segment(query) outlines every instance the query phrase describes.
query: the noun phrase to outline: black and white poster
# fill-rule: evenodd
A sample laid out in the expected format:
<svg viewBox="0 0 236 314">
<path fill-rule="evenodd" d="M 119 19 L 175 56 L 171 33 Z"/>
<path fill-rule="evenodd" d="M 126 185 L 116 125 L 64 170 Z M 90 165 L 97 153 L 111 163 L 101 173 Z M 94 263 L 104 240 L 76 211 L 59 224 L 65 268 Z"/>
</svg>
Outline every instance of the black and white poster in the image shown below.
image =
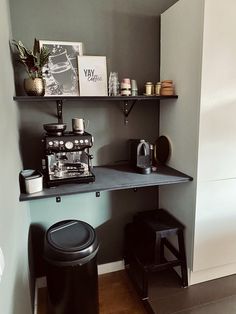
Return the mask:
<svg viewBox="0 0 236 314">
<path fill-rule="evenodd" d="M 39 40 L 39 45 L 41 49 L 44 45 L 48 48 L 50 53 L 49 60 L 48 64 L 43 68 L 43 76 L 45 80 L 46 84 L 45 92 L 45 96 L 79 96 L 78 79 L 78 68 L 77 57 L 83 55 L 83 43 L 79 42 L 50 41 Z"/>
</svg>

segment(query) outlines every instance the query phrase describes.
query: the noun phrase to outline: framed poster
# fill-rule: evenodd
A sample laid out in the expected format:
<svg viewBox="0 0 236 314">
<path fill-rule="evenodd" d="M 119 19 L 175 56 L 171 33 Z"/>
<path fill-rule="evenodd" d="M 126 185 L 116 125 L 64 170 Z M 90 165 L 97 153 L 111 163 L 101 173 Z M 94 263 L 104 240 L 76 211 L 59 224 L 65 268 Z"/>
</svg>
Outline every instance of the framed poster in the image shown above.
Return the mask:
<svg viewBox="0 0 236 314">
<path fill-rule="evenodd" d="M 106 56 L 78 56 L 79 81 L 80 96 L 108 96 L 107 85 L 107 73 Z"/>
<path fill-rule="evenodd" d="M 79 96 L 78 81 L 78 71 L 77 56 L 83 55 L 83 43 L 79 42 L 53 41 L 39 40 L 39 46 L 40 50 L 44 45 L 48 48 L 50 52 L 49 61 L 47 65 L 43 69 L 43 77 L 46 83 L 45 92 L 45 96 Z"/>
</svg>

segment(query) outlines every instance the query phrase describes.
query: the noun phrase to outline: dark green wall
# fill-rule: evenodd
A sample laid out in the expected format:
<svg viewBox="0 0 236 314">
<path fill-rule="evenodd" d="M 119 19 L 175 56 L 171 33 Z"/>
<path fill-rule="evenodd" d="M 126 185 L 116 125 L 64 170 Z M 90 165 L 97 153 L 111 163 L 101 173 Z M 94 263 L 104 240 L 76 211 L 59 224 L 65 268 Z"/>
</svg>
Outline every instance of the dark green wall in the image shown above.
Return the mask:
<svg viewBox="0 0 236 314">
<path fill-rule="evenodd" d="M 137 79 L 141 86 L 147 79 L 155 81 L 158 77 L 159 70 L 158 66 L 159 60 L 159 14 L 170 5 L 176 2 L 176 0 L 149 0 L 145 1 L 139 0 L 128 0 L 124 1 L 110 0 L 89 0 L 85 1 L 79 0 L 72 0 L 68 1 L 62 0 L 37 1 L 21 0 L 10 0 L 11 7 L 13 34 L 15 39 L 20 39 L 30 46 L 35 36 L 40 39 L 56 40 L 79 41 L 84 42 L 87 54 L 94 55 L 106 55 L 108 59 L 108 70 L 118 71 L 121 77 L 133 77 Z"/>
<path fill-rule="evenodd" d="M 0 75 L 0 138 L 1 146 L 0 161 L 1 165 L 0 186 L 0 244 L 5 260 L 5 268 L 2 276 L 0 279 L 0 313 L 9 314 L 27 314 L 31 313 L 29 286 L 28 251 L 28 231 L 30 222 L 29 207 L 27 203 L 19 203 L 19 195 L 18 174 L 22 166 L 19 154 L 18 141 L 19 137 L 18 124 L 18 112 L 16 104 L 12 98 L 14 91 L 14 80 L 9 47 L 9 41 L 11 37 L 11 27 L 8 0 L 0 0 L 0 40 L 1 44 L 0 57 L 2 61 Z"/>
<path fill-rule="evenodd" d="M 136 79 L 141 90 L 146 81 L 157 81 L 159 76 L 159 14 L 176 1 L 138 0 L 119 1 L 111 0 L 89 0 L 85 1 L 79 0 L 64 1 L 60 0 L 35 1 L 25 0 L 10 0 L 13 37 L 24 42 L 30 47 L 33 43 L 34 38 L 52 40 L 80 41 L 84 42 L 86 53 L 90 55 L 107 55 L 108 71 L 117 71 L 120 78 L 127 77 Z M 62 203 L 56 203 L 54 199 L 30 202 L 31 216 L 32 223 L 46 228 L 53 223 L 64 218 L 75 218 L 84 220 L 93 225 L 97 230 L 101 241 L 101 249 L 99 255 L 99 264 L 119 260 L 122 255 L 122 234 L 124 224 L 131 219 L 134 212 L 157 207 L 157 189 L 142 189 L 135 193 L 131 191 L 122 191 L 102 194 L 100 198 L 96 198 L 93 194 L 70 196 L 62 198 Z M 152 142 L 158 137 L 158 108 L 156 103 L 138 103 L 131 113 L 128 126 L 124 126 L 120 105 L 115 103 L 85 102 L 72 103 L 68 102 L 64 107 L 64 119 L 70 130 L 72 118 L 79 116 L 89 120 L 90 124 L 88 131 L 95 136 L 95 144 L 92 151 L 95 156 L 94 163 L 99 165 L 120 160 L 127 159 L 127 138 L 144 138 Z M 40 166 L 40 139 L 43 131 L 42 127 L 43 123 L 55 122 L 55 105 L 51 103 L 19 103 L 20 117 L 20 150 L 25 168 Z M 21 92 L 22 80 L 16 80 L 17 91 Z"/>
</svg>

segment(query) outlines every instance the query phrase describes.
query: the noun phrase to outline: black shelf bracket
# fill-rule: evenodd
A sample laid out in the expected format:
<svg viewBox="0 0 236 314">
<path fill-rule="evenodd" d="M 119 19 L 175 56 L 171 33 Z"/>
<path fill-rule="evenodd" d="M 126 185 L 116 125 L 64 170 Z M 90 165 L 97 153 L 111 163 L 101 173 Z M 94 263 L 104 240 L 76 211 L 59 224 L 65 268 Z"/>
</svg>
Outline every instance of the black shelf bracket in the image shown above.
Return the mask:
<svg viewBox="0 0 236 314">
<path fill-rule="evenodd" d="M 128 117 L 137 101 L 138 100 L 133 100 L 132 104 L 130 106 L 129 104 L 129 100 L 125 100 L 123 104 L 123 108 L 124 120 L 124 124 L 127 125 L 128 123 Z"/>
<path fill-rule="evenodd" d="M 59 100 L 55 101 L 57 102 L 57 113 L 58 123 L 63 123 L 63 100 Z"/>
<path fill-rule="evenodd" d="M 61 197 L 59 196 L 56 197 L 56 202 L 59 203 L 61 202 Z"/>
</svg>

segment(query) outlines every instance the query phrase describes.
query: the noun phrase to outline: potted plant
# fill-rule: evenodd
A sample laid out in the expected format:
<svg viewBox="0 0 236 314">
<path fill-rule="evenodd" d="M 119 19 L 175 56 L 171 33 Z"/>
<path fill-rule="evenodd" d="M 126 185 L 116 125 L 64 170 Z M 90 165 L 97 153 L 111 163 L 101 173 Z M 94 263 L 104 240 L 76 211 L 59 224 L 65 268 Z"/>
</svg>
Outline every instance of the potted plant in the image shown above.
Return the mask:
<svg viewBox="0 0 236 314">
<path fill-rule="evenodd" d="M 49 51 L 47 47 L 39 48 L 38 42 L 35 38 L 34 48 L 33 51 L 26 48 L 22 42 L 18 41 L 12 40 L 12 44 L 16 47 L 16 51 L 18 56 L 18 60 L 24 65 L 29 77 L 24 80 L 24 88 L 26 92 L 29 96 L 43 96 L 45 93 L 45 83 L 43 79 L 43 75 L 42 70 L 43 66 L 47 64 L 50 55 Z"/>
</svg>

